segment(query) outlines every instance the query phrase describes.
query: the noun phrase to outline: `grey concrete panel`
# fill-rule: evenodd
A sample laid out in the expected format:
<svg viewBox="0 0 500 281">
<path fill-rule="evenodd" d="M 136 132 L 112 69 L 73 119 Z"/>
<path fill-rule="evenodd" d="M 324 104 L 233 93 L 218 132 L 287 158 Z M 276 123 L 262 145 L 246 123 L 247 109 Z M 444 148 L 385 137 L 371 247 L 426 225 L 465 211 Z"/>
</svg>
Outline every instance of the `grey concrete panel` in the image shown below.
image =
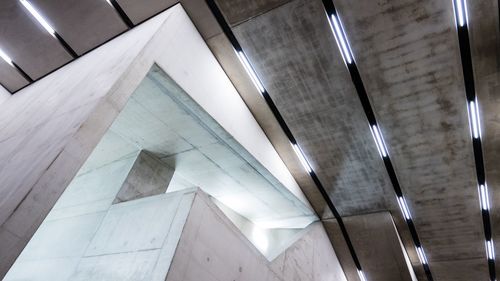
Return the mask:
<svg viewBox="0 0 500 281">
<path fill-rule="evenodd" d="M 125 12 L 133 23 L 137 24 L 147 19 L 161 11 L 166 9 L 180 1 L 176 0 L 148 0 L 144 1 L 128 0 L 116 0 Z"/>
<path fill-rule="evenodd" d="M 329 193 L 341 215 L 347 215 L 385 210 L 394 198 L 394 193 L 370 132 L 367 121 L 343 61 L 338 52 L 321 1 L 294 1 L 235 27 L 234 30 L 243 47 L 292 131 Z"/>
<path fill-rule="evenodd" d="M 40 77 L 69 61 L 71 57 L 54 37 L 51 36 L 31 15 L 22 5 L 19 1 L 13 0 L 0 1 L 0 25 L 2 28 L 0 31 L 0 38 L 3 50 L 29 75 L 35 79 Z"/>
<path fill-rule="evenodd" d="M 452 3 L 447 1 L 408 1 L 379 3 L 371 1 L 341 1 L 336 1 L 338 10 L 349 38 L 355 57 L 376 114 L 399 179 L 411 210 L 418 233 L 425 249 L 433 272 L 441 276 L 446 276 L 432 267 L 433 262 L 444 261 L 451 262 L 455 260 L 480 276 L 487 272 L 486 263 L 478 266 L 461 262 L 465 260 L 484 257 L 482 225 L 478 204 L 474 166 L 456 30 Z M 436 280 L 458 280 L 444 277 Z"/>
<path fill-rule="evenodd" d="M 103 43 L 118 34 L 126 30 L 127 26 L 123 22 L 115 11 L 106 1 L 98 0 L 87 0 L 83 1 L 77 0 L 53 0 L 49 1 L 37 0 L 31 1 L 46 18 L 51 25 L 79 55 Z"/>
<path fill-rule="evenodd" d="M 216 0 L 227 21 L 232 25 L 237 24 L 269 11 L 278 7 L 290 1 L 290 0 L 227 0 Z"/>
<path fill-rule="evenodd" d="M 138 155 L 127 177 L 113 202 L 115 204 L 155 195 L 165 193 L 174 173 L 174 169 L 168 166 L 159 159 L 151 155 L 144 151 L 141 151 Z"/>
<path fill-rule="evenodd" d="M 5 87 L 5 88 L 11 92 L 13 92 L 19 89 L 28 84 L 28 81 L 12 66 L 3 60 L 0 60 L 0 84 Z"/>
</svg>

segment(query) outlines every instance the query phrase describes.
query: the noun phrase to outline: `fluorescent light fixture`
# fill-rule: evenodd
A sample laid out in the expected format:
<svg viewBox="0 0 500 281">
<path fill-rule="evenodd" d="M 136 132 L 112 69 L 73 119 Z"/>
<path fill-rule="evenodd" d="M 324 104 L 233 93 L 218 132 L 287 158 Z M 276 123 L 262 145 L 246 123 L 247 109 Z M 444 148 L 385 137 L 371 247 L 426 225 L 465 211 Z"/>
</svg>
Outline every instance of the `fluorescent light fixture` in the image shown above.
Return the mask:
<svg viewBox="0 0 500 281">
<path fill-rule="evenodd" d="M 415 248 L 417 249 L 417 253 L 420 260 L 422 264 L 428 264 L 428 262 L 424 252 L 422 248 L 420 247 Z"/>
<path fill-rule="evenodd" d="M 486 245 L 487 255 L 489 260 L 494 260 L 495 258 L 495 252 L 493 242 L 491 240 L 487 240 L 489 241 L 486 241 Z"/>
<path fill-rule="evenodd" d="M 464 27 L 463 26 L 468 23 L 468 19 L 467 6 L 466 0 L 454 0 L 454 5 L 456 16 L 457 22 L 460 27 Z"/>
<path fill-rule="evenodd" d="M 0 48 L 0 57 L 5 61 L 12 66 L 14 66 L 12 59 L 2 50 Z"/>
<path fill-rule="evenodd" d="M 339 18 L 334 14 L 330 15 L 331 20 L 330 25 L 335 37 L 338 46 L 341 50 L 343 57 L 347 64 L 351 64 L 353 61 L 351 50 L 346 37 L 341 23 Z"/>
<path fill-rule="evenodd" d="M 35 18 L 54 38 L 56 33 L 55 31 L 51 26 L 30 3 L 26 0 L 20 0 L 20 1 L 23 5 Z"/>
<path fill-rule="evenodd" d="M 404 197 L 397 197 L 398 201 L 398 203 L 406 220 L 411 220 L 411 215 L 408 206 Z"/>
<path fill-rule="evenodd" d="M 480 202 L 482 210 L 489 211 L 490 207 L 489 200 L 488 189 L 486 184 L 481 184 L 479 187 Z"/>
<path fill-rule="evenodd" d="M 477 139 L 480 138 L 481 134 L 480 129 L 480 122 L 478 105 L 477 100 L 473 101 L 469 101 L 468 108 L 470 119 L 472 134 L 473 138 Z"/>
<path fill-rule="evenodd" d="M 361 281 L 367 281 L 363 272 L 361 272 L 363 271 L 359 269 L 357 270 L 358 274 L 358 275 Z"/>
<path fill-rule="evenodd" d="M 237 55 L 241 62 L 244 66 L 245 69 L 251 78 L 252 81 L 257 89 L 263 94 L 265 90 L 257 75 L 250 64 L 245 54 L 241 51 L 237 51 Z"/>
<path fill-rule="evenodd" d="M 381 156 L 383 157 L 387 157 L 388 154 L 387 151 L 386 147 L 378 127 L 377 125 L 372 125 L 370 128 L 373 136 L 376 142 L 377 147 Z"/>
<path fill-rule="evenodd" d="M 311 173 L 312 171 L 312 169 L 309 163 L 305 157 L 302 151 L 298 145 L 296 144 L 292 144 L 292 146 L 299 159 L 301 163 L 308 173 Z"/>
</svg>

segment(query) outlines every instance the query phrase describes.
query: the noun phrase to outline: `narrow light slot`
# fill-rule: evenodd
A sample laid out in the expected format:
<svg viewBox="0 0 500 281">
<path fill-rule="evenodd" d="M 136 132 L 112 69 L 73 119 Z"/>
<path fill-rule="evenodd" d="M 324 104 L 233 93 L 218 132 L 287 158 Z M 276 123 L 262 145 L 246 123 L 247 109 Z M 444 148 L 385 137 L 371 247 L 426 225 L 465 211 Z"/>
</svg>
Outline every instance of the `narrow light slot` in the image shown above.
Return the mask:
<svg viewBox="0 0 500 281">
<path fill-rule="evenodd" d="M 428 264 L 428 262 L 425 254 L 422 248 L 421 247 L 417 247 L 417 253 L 420 260 L 422 264 Z"/>
<path fill-rule="evenodd" d="M 358 275 L 361 281 L 367 281 L 364 274 L 362 270 L 358 269 L 358 271 L 357 269 Z"/>
<path fill-rule="evenodd" d="M 13 61 L 12 60 L 4 51 L 0 49 L 0 57 L 6 62 L 10 65 L 14 67 Z"/>
<path fill-rule="evenodd" d="M 250 64 L 245 54 L 241 51 L 237 51 L 237 55 L 241 62 L 244 66 L 245 69 L 250 76 L 252 81 L 257 89 L 263 94 L 265 91 L 265 90 L 257 75 Z"/>
<path fill-rule="evenodd" d="M 112 7 L 113 7 L 113 3 L 112 5 L 111 0 L 106 0 L 107 3 Z"/>
<path fill-rule="evenodd" d="M 301 163 L 308 173 L 311 173 L 312 171 L 312 169 L 309 163 L 305 157 L 302 151 L 298 145 L 296 144 L 292 144 L 292 146 L 295 152 Z"/>
<path fill-rule="evenodd" d="M 20 1 L 23 5 L 35 18 L 53 37 L 56 37 L 56 33 L 54 29 L 51 26 L 30 3 L 26 0 L 20 0 Z"/>
<path fill-rule="evenodd" d="M 343 57 L 347 64 L 351 64 L 353 60 L 352 57 L 349 45 L 341 24 L 340 19 L 338 19 L 336 15 L 332 14 L 331 17 L 331 21 L 330 25 L 334 34 L 337 43 L 343 55 Z M 332 25 L 331 23 L 333 23 L 333 27 Z"/>
<path fill-rule="evenodd" d="M 493 242 L 491 240 L 487 240 L 489 241 L 486 241 L 486 245 L 487 255 L 489 260 L 494 260 L 495 258 L 495 254 Z"/>
<path fill-rule="evenodd" d="M 488 190 L 487 186 L 484 184 L 479 185 L 480 201 L 482 210 L 489 211 L 490 207 L 489 199 Z"/>
<path fill-rule="evenodd" d="M 460 27 L 462 27 L 468 23 L 467 5 L 466 0 L 454 0 L 454 5 L 456 14 L 457 22 Z"/>
<path fill-rule="evenodd" d="M 411 220 L 411 215 L 405 199 L 404 197 L 398 197 L 398 203 L 406 220 Z"/>
<path fill-rule="evenodd" d="M 383 140 L 380 132 L 378 127 L 376 125 L 372 125 L 370 128 L 373 136 L 376 142 L 377 147 L 381 156 L 383 157 L 387 157 L 388 154 L 387 151 L 385 144 Z"/>
<path fill-rule="evenodd" d="M 470 121 L 471 125 L 472 135 L 474 139 L 479 139 L 481 135 L 480 132 L 480 126 L 479 111 L 477 101 L 471 101 L 470 100 L 468 110 L 469 108 Z"/>
</svg>

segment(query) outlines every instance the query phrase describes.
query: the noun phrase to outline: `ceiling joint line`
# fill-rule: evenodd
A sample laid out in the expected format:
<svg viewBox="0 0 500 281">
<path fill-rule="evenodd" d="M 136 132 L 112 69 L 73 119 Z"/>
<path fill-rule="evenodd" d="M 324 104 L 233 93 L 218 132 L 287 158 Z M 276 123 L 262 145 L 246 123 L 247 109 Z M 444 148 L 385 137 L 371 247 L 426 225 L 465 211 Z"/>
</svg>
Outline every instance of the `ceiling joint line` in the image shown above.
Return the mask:
<svg viewBox="0 0 500 281">
<path fill-rule="evenodd" d="M 495 256 L 490 214 L 490 206 L 483 155 L 483 151 L 481 137 L 481 126 L 478 99 L 476 94 L 472 56 L 468 27 L 469 25 L 467 13 L 467 4 L 466 0 L 453 0 L 453 7 L 455 14 L 455 22 L 457 30 L 458 41 L 462 65 L 462 69 L 464 82 L 466 107 L 468 112 L 474 159 L 476 171 L 478 195 L 485 239 L 485 248 L 489 273 L 490 281 L 496 281 Z"/>
<path fill-rule="evenodd" d="M 358 258 L 344 223 L 342 219 L 323 185 L 312 167 L 310 167 L 308 172 L 316 186 L 317 187 L 339 225 L 343 237 L 348 247 L 351 256 L 356 267 L 360 272 L 361 268 L 361 265 Z M 240 44 L 236 38 L 229 25 L 218 6 L 214 0 L 206 0 L 206 2 L 221 28 L 222 28 L 223 32 L 230 42 L 236 54 L 244 52 Z M 277 107 L 264 86 L 263 85 L 260 92 L 280 126 L 292 145 L 298 145 L 296 140 Z M 250 71 L 254 71 L 253 66 Z"/>
<path fill-rule="evenodd" d="M 109 4 L 113 7 L 115 11 L 119 16 L 124 23 L 126 24 L 129 29 L 131 29 L 135 26 L 133 22 L 132 22 L 130 18 L 122 8 L 119 3 L 115 0 L 107 0 L 108 4 Z"/>
<path fill-rule="evenodd" d="M 380 153 L 400 207 L 405 221 L 409 230 L 414 244 L 428 281 L 433 281 L 433 277 L 413 220 L 410 213 L 393 165 L 383 139 L 374 111 L 372 107 L 353 54 L 350 47 L 339 16 L 332 0 L 322 0 L 325 11 L 340 52 L 343 58 L 357 93 L 370 128 L 374 137 L 375 142 Z"/>
</svg>

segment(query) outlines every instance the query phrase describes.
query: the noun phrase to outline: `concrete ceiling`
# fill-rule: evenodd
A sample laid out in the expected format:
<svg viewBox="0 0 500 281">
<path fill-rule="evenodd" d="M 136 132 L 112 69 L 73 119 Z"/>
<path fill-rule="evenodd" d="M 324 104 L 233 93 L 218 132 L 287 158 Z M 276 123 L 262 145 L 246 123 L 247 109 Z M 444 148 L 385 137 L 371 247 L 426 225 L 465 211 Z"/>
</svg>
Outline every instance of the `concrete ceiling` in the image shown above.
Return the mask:
<svg viewBox="0 0 500 281">
<path fill-rule="evenodd" d="M 397 1 L 335 0 L 373 108 L 379 122 L 401 185 L 411 210 L 420 239 L 427 253 L 434 280 L 487 280 L 488 272 L 484 247 L 484 238 L 477 194 L 472 148 L 469 132 L 460 57 L 451 1 L 411 0 Z M 367 121 L 330 29 L 320 0 L 217 0 L 218 4 L 289 126 L 302 147 L 342 216 L 355 216 L 382 211 L 390 212 L 419 279 L 425 280 L 405 223 L 401 216 L 392 187 L 369 130 Z M 470 34 L 477 93 L 481 111 L 485 167 L 492 200 L 492 221 L 494 238 L 500 242 L 500 217 L 495 202 L 500 202 L 500 179 L 498 149 L 500 138 L 500 54 L 499 9 L 497 0 L 469 1 Z M 288 144 L 256 91 L 252 89 L 219 27 L 202 0 L 180 1 L 211 48 L 318 212 L 328 219 L 332 214 L 320 211 L 325 204 L 293 156 Z M 34 80 L 71 61 L 71 56 L 27 14 L 17 0 L 8 0 L 0 2 L 0 47 Z M 49 1 L 33 0 L 58 31 L 80 55 L 125 30 L 126 26 L 104 0 L 73 1 Z M 143 1 L 117 0 L 129 17 L 136 24 L 177 2 L 154 0 Z M 13 92 L 29 83 L 7 64 L 0 60 L 0 83 Z M 377 264 L 378 254 L 372 252 L 369 243 L 356 243 L 356 251 L 362 251 L 363 262 L 369 270 Z M 370 226 L 361 219 L 349 219 L 348 229 L 359 230 Z M 379 272 L 368 273 L 373 281 L 390 279 Z"/>
</svg>

